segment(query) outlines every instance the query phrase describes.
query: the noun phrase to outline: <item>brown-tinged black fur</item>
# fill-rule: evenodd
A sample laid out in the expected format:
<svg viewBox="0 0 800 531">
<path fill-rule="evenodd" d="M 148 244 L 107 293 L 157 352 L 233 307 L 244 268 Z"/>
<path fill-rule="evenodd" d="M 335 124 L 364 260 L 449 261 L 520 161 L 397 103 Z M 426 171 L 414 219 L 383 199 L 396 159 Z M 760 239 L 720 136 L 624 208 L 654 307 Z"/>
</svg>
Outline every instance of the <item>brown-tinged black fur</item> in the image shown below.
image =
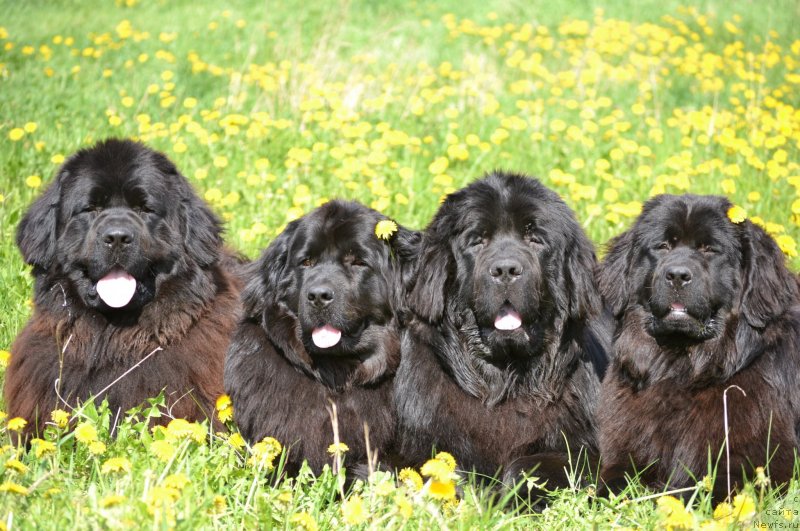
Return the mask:
<svg viewBox="0 0 800 531">
<path fill-rule="evenodd" d="M 112 412 L 125 411 L 164 391 L 170 416 L 198 420 L 213 418 L 215 400 L 223 391 L 222 380 L 225 350 L 240 311 L 237 259 L 223 250 L 218 220 L 166 157 L 138 143 L 124 140 L 108 140 L 74 154 L 61 167 L 54 181 L 32 205 L 18 226 L 17 243 L 35 278 L 35 313 L 14 342 L 3 391 L 9 415 L 28 419 L 26 435 L 40 433 L 54 408 L 69 408 L 91 396 L 108 400 Z M 121 309 L 108 308 L 97 295 L 96 282 L 112 268 L 122 267 L 137 279 L 137 290 L 131 302 Z M 125 232 L 131 241 L 113 248 L 102 240 L 109 230 Z M 143 358 L 159 347 L 163 348 L 133 369 Z"/>
<path fill-rule="evenodd" d="M 225 386 L 233 401 L 235 420 L 246 439 L 253 442 L 272 436 L 289 448 L 287 471 L 294 474 L 305 459 L 316 473 L 333 461 L 327 451 L 334 438 L 330 414 L 332 403 L 337 407 L 339 439 L 350 447 L 344 458 L 349 469 L 363 467 L 367 461 L 364 424 L 368 424 L 370 447 L 384 464 L 391 461 L 395 427 L 391 380 L 400 359 L 399 315 L 402 309 L 401 267 L 419 235 L 401 228 L 386 242 L 375 235 L 375 225 L 386 217 L 360 204 L 334 200 L 290 224 L 251 267 L 242 296 L 246 313 L 233 337 L 225 365 Z M 318 348 L 310 338 L 313 329 L 327 323 L 343 331 L 341 342 L 329 348 Z M 312 303 L 311 291 L 323 287 L 331 288 L 331 303 L 320 309 Z"/>
<path fill-rule="evenodd" d="M 631 229 L 611 241 L 609 253 L 601 266 L 600 283 L 602 294 L 617 319 L 613 359 L 603 384 L 599 414 L 602 478 L 612 489 L 623 485 L 624 475 L 639 472 L 644 483 L 655 488 L 693 486 L 707 474 L 710 458 L 717 471 L 714 493 L 718 500 L 727 495 L 726 460 L 724 450 L 723 394 L 727 391 L 729 426 L 731 484 L 740 486 L 746 476 L 752 478 L 754 467 L 765 466 L 774 485 L 786 483 L 790 478 L 800 435 L 800 387 L 796 381 L 800 366 L 800 313 L 796 278 L 787 269 L 779 247 L 761 228 L 747 220 L 736 225 L 726 217 L 731 204 L 722 196 L 664 195 L 650 200 Z"/>
<path fill-rule="evenodd" d="M 395 382 L 399 421 L 399 449 L 407 464 L 418 465 L 431 456 L 433 448 L 454 454 L 460 469 L 490 476 L 500 473 L 510 483 L 539 465 L 538 475 L 552 487 L 565 484 L 569 449 L 576 458 L 580 452 L 597 453 L 594 413 L 610 335 L 602 323 L 600 301 L 593 279 L 596 262 L 592 246 L 563 200 L 532 178 L 496 172 L 447 197 L 424 233 L 416 271 L 411 280 L 410 306 L 415 316 L 403 333 L 402 358 Z M 513 307 L 521 316 L 522 326 L 514 331 L 495 330 L 494 321 L 502 307 Z"/>
</svg>

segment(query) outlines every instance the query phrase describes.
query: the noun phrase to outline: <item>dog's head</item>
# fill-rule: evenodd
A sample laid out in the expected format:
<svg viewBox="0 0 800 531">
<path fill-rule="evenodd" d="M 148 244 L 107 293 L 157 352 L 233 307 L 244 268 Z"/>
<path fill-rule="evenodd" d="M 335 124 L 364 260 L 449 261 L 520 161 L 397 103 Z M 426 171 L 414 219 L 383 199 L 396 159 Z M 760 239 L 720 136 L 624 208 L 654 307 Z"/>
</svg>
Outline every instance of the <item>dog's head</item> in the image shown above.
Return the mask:
<svg viewBox="0 0 800 531">
<path fill-rule="evenodd" d="M 376 234 L 377 223 L 388 220 L 377 212 L 355 202 L 331 201 L 290 224 L 252 266 L 243 296 L 246 314 L 261 324 L 270 338 L 292 362 L 321 378 L 318 368 L 336 358 L 362 361 L 379 355 L 387 333 L 393 334 L 392 340 L 396 341 L 396 319 L 402 307 L 401 266 L 419 235 L 400 227 L 384 240 Z"/>
<path fill-rule="evenodd" d="M 785 266 L 783 255 L 774 241 L 759 227 L 748 221 L 734 223 L 726 216 L 731 205 L 725 197 L 686 195 L 682 196 L 662 195 L 649 200 L 631 229 L 611 241 L 609 252 L 601 268 L 600 285 L 603 296 L 613 313 L 619 316 L 628 308 L 638 305 L 649 315 L 647 330 L 654 337 L 679 340 L 704 341 L 719 335 L 727 318 L 733 312 L 741 313 L 750 326 L 763 327 L 771 320 L 781 315 L 798 296 L 796 281 Z"/>
<path fill-rule="evenodd" d="M 212 264 L 218 259 L 221 243 L 219 221 L 193 191 L 190 185 L 165 156 L 135 142 L 123 140 L 107 140 L 73 155 L 61 167 L 56 178 L 24 215 L 17 230 L 17 243 L 27 263 L 32 264 L 38 290 L 50 290 L 57 284 L 74 294 L 82 305 L 108 315 L 135 313 L 159 295 L 162 286 L 178 273 Z"/>
<path fill-rule="evenodd" d="M 518 175 L 497 173 L 488 176 L 447 197 L 424 234 L 410 301 L 412 309 L 422 318 L 432 323 L 441 322 L 443 318 L 457 319 L 456 314 L 465 311 L 471 312 L 492 357 L 499 359 L 525 357 L 540 353 L 544 344 L 559 340 L 551 336 L 558 320 L 561 326 L 569 319 L 580 320 L 597 311 L 599 304 L 592 278 L 595 261 L 593 249 L 571 211 L 557 195 L 533 179 Z"/>
</svg>

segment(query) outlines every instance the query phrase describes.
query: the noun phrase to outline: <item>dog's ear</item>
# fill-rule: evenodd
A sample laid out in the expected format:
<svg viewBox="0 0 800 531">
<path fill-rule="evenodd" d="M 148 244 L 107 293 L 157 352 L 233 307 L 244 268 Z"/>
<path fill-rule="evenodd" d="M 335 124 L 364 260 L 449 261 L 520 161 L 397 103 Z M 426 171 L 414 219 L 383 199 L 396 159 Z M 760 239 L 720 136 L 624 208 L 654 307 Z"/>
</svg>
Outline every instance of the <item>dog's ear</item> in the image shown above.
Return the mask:
<svg viewBox="0 0 800 531">
<path fill-rule="evenodd" d="M 270 244 L 258 259 L 247 265 L 244 275 L 246 284 L 241 294 L 245 315 L 252 318 L 260 319 L 267 308 L 279 300 L 284 289 L 282 285 L 289 259 L 289 249 L 291 241 L 297 227 L 298 222 L 294 221 L 274 240 Z"/>
<path fill-rule="evenodd" d="M 405 287 L 409 284 L 416 270 L 417 261 L 421 248 L 422 236 L 422 232 L 407 229 L 399 224 L 398 229 L 391 237 L 389 241 L 395 261 L 401 272 L 402 283 Z"/>
<path fill-rule="evenodd" d="M 181 204 L 182 214 L 184 225 L 184 245 L 188 255 L 192 257 L 196 263 L 202 267 L 207 267 L 215 263 L 219 258 L 222 245 L 222 230 L 220 220 L 203 200 L 198 197 L 184 177 L 177 175 L 179 179 L 183 180 L 182 186 L 185 188 Z"/>
<path fill-rule="evenodd" d="M 69 174 L 63 169 L 41 195 L 37 198 L 24 215 L 17 228 L 16 242 L 26 263 L 34 266 L 34 271 L 45 271 L 49 269 L 55 257 L 57 236 L 58 212 L 61 193 L 61 183 Z"/>
<path fill-rule="evenodd" d="M 608 252 L 599 267 L 597 278 L 599 291 L 603 301 L 615 317 L 619 316 L 628 304 L 631 293 L 630 285 L 635 238 L 633 230 L 631 229 L 612 239 L 607 246 Z"/>
<path fill-rule="evenodd" d="M 449 242 L 445 239 L 437 238 L 435 232 L 428 228 L 428 233 L 423 235 L 417 259 L 416 270 L 410 282 L 409 306 L 420 317 L 431 323 L 436 323 L 442 320 L 445 307 L 445 295 L 446 285 L 449 278 L 453 260 Z"/>
<path fill-rule="evenodd" d="M 570 318 L 577 320 L 581 320 L 599 313 L 600 309 L 600 299 L 595 279 L 597 263 L 593 247 L 587 238 L 581 234 L 570 243 L 564 264 L 564 278 L 566 282 L 566 290 L 568 294 L 568 310 Z M 576 225 L 575 229 L 581 231 L 580 227 Z"/>
<path fill-rule="evenodd" d="M 742 314 L 749 325 L 756 328 L 762 328 L 781 315 L 793 304 L 798 302 L 798 281 L 785 265 L 785 257 L 775 241 L 760 227 L 747 220 L 742 225 L 741 231 L 744 278 L 740 307 Z"/>
</svg>

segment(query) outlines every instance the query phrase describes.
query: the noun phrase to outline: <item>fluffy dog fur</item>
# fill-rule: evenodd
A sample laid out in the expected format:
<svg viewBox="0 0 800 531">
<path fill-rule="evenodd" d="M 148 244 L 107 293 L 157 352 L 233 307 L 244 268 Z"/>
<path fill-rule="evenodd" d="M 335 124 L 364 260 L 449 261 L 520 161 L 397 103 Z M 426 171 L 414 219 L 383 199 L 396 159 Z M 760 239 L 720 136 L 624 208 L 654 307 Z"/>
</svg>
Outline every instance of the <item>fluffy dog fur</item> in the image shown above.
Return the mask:
<svg viewBox="0 0 800 531">
<path fill-rule="evenodd" d="M 732 204 L 720 196 L 663 196 L 649 200 L 632 228 L 612 241 L 600 275 L 601 292 L 617 319 L 613 361 L 603 385 L 599 422 L 603 480 L 613 488 L 620 486 L 625 475 L 638 470 L 644 483 L 656 488 L 692 486 L 707 474 L 709 458 L 719 465 L 714 492 L 718 499 L 727 495 L 723 418 L 723 394 L 727 388 L 732 483 L 740 485 L 756 466 L 765 466 L 773 484 L 785 483 L 790 478 L 800 435 L 800 386 L 796 385 L 800 362 L 800 319 L 797 281 L 784 265 L 784 256 L 774 241 L 759 227 L 747 220 L 736 225 L 725 215 Z"/>
<path fill-rule="evenodd" d="M 92 396 L 108 401 L 113 412 L 128 410 L 164 390 L 171 416 L 200 420 L 213 416 L 215 399 L 221 394 L 223 365 L 229 337 L 239 315 L 238 282 L 228 271 L 233 260 L 223 252 L 218 220 L 166 157 L 132 141 L 108 140 L 72 155 L 60 169 L 55 180 L 32 205 L 18 226 L 17 243 L 35 278 L 35 312 L 14 343 L 3 389 L 9 415 L 28 419 L 27 434 L 39 433 L 53 409 L 76 405 Z M 98 296 L 97 281 L 113 269 L 125 270 L 138 281 L 132 300 L 122 308 L 111 308 Z M 133 366 L 158 347 L 163 348 L 133 370 Z"/>
<path fill-rule="evenodd" d="M 594 412 L 610 336 L 601 324 L 600 300 L 592 278 L 596 264 L 592 245 L 561 198 L 532 178 L 496 172 L 448 196 L 424 233 L 416 273 L 411 281 L 409 304 L 415 315 L 403 334 L 402 359 L 395 381 L 401 455 L 408 464 L 419 464 L 431 455 L 433 447 L 453 453 L 461 469 L 491 476 L 501 472 L 510 483 L 538 465 L 537 477 L 549 480 L 548 487 L 564 485 L 568 446 L 577 457 L 579 450 L 596 451 Z M 510 317 L 521 319 L 521 326 L 510 331 L 496 328 Z"/>
<path fill-rule="evenodd" d="M 349 468 L 364 466 L 368 460 L 363 424 L 368 424 L 370 447 L 384 463 L 391 458 L 395 429 L 391 380 L 400 359 L 399 314 L 401 307 L 401 264 L 406 241 L 410 244 L 418 235 L 401 228 L 386 242 L 375 235 L 375 225 L 386 217 L 355 202 L 332 201 L 292 223 L 274 240 L 251 269 L 242 296 L 246 312 L 233 337 L 225 366 L 225 386 L 233 401 L 235 418 L 244 436 L 253 443 L 271 435 L 289 448 L 287 471 L 294 474 L 305 458 L 316 473 L 332 460 L 326 449 L 334 440 L 330 412 L 332 403 L 337 406 L 339 439 L 349 446 L 346 458 Z M 315 343 L 314 332 L 324 325 L 341 330 L 341 338 L 335 345 L 320 347 Z"/>
</svg>

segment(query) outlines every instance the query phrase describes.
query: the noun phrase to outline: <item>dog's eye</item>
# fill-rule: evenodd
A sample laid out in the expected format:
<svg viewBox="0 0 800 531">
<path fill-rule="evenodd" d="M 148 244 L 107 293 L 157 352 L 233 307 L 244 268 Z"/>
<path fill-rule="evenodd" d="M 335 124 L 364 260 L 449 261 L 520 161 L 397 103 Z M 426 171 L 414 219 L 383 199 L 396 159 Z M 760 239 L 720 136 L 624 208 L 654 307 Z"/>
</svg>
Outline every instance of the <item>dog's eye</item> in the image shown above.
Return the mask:
<svg viewBox="0 0 800 531">
<path fill-rule="evenodd" d="M 309 258 L 306 258 L 301 261 L 300 265 L 303 267 L 312 267 L 315 263 L 313 259 Z"/>
<path fill-rule="evenodd" d="M 80 214 L 87 213 L 96 214 L 102 211 L 104 209 L 100 206 L 92 205 L 88 205 L 80 210 Z"/>
<path fill-rule="evenodd" d="M 357 257 L 353 257 L 350 263 L 354 266 L 361 267 L 366 267 L 367 263 L 362 259 Z"/>
<path fill-rule="evenodd" d="M 488 239 L 487 234 L 483 233 L 484 234 L 475 234 L 471 235 L 468 241 L 468 245 L 471 247 L 474 247 L 486 244 Z"/>
<path fill-rule="evenodd" d="M 716 249 L 713 247 L 707 244 L 702 243 L 697 246 L 697 250 L 704 254 L 712 254 L 716 253 Z"/>
<path fill-rule="evenodd" d="M 528 234 L 528 239 L 531 244 L 538 245 L 544 245 L 544 241 L 539 235 L 535 234 Z"/>
<path fill-rule="evenodd" d="M 146 205 L 138 205 L 133 207 L 133 210 L 138 213 L 152 214 L 154 211 Z"/>
<path fill-rule="evenodd" d="M 672 247 L 669 241 L 666 241 L 659 243 L 656 247 L 657 250 L 670 250 Z"/>
</svg>

